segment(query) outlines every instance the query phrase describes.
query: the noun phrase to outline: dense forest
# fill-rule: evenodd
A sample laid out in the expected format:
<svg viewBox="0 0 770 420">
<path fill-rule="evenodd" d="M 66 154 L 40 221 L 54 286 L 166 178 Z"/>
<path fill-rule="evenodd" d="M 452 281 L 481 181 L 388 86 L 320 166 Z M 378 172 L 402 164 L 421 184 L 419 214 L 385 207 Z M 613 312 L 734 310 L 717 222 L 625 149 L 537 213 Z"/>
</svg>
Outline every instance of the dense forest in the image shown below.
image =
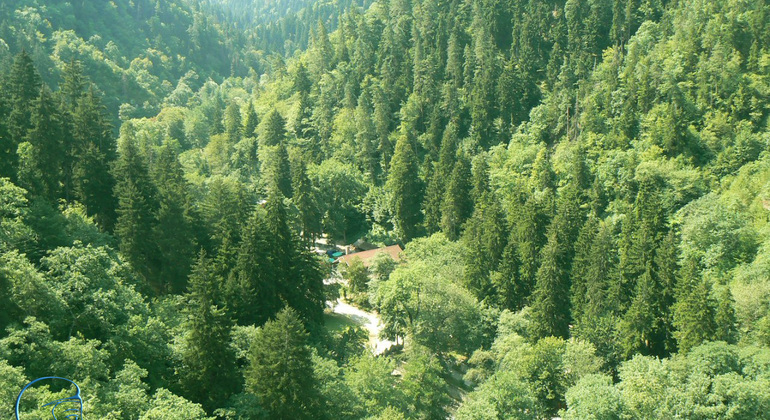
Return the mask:
<svg viewBox="0 0 770 420">
<path fill-rule="evenodd" d="M 8 0 L 0 3 L 0 418 L 12 418 L 16 393 L 31 379 L 54 375 L 75 379 L 83 391 L 85 417 L 108 419 L 584 419 L 770 419 L 770 6 L 763 0 L 338 0 L 148 0 L 80 1 Z M 319 239 L 343 247 L 362 239 L 378 246 L 403 245 L 399 262 L 381 253 L 369 263 L 335 264 L 313 252 Z M 376 355 L 362 326 L 335 325 L 328 306 L 340 298 L 382 319 L 381 337 L 397 344 Z M 38 387 L 23 407 L 45 419 L 43 404 L 63 396 L 63 389 Z"/>
</svg>

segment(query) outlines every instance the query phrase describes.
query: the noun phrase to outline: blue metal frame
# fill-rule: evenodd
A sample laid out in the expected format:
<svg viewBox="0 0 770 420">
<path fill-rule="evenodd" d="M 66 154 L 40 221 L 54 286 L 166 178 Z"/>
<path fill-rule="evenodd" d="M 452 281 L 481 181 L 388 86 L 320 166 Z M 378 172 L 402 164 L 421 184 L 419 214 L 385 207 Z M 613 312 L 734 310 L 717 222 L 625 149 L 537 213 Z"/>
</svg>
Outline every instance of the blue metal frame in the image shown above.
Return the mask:
<svg viewBox="0 0 770 420">
<path fill-rule="evenodd" d="M 67 412 L 72 411 L 76 411 L 78 413 L 68 414 L 64 417 L 68 419 L 72 418 L 77 419 L 82 419 L 82 399 L 80 393 L 81 392 L 79 387 L 76 383 L 69 379 L 60 377 L 51 376 L 49 377 L 41 377 L 30 382 L 22 389 L 17 398 L 15 406 L 15 412 L 16 420 L 20 420 L 19 409 L 20 401 L 23 394 L 30 386 L 42 380 L 53 379 L 63 380 L 69 382 L 75 386 L 77 391 L 76 395 L 48 403 L 42 406 L 44 407 L 52 405 L 51 412 L 54 419 L 58 419 L 57 418 L 54 412 L 55 408 L 61 403 L 69 401 L 77 401 L 79 404 L 79 409 L 73 409 L 75 408 L 64 410 Z"/>
</svg>

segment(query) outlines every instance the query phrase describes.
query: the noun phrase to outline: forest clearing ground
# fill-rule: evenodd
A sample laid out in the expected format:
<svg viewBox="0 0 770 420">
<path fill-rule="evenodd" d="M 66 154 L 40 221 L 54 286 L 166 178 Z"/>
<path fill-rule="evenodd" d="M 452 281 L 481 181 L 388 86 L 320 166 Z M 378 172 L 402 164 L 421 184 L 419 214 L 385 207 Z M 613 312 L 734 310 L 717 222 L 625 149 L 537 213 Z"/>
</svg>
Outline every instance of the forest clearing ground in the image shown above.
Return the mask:
<svg viewBox="0 0 770 420">
<path fill-rule="evenodd" d="M 369 334 L 369 341 L 368 345 L 372 348 L 375 355 L 380 354 L 396 343 L 379 337 L 379 334 L 382 328 L 379 316 L 375 313 L 362 310 L 345 302 L 340 298 L 335 303 L 327 302 L 327 306 L 331 308 L 331 312 L 326 314 L 326 321 L 332 323 L 327 326 L 331 329 L 343 329 L 346 325 L 357 325 L 366 329 Z"/>
</svg>

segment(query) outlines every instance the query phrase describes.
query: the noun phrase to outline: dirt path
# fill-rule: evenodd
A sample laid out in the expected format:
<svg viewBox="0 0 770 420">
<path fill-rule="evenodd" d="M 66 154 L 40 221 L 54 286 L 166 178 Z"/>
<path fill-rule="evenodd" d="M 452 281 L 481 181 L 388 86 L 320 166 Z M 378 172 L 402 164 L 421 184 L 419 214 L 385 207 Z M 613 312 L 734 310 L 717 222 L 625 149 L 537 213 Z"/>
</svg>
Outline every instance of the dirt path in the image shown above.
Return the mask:
<svg viewBox="0 0 770 420">
<path fill-rule="evenodd" d="M 396 343 L 388 340 L 379 339 L 379 334 L 382 328 L 381 320 L 377 314 L 365 311 L 346 303 L 339 298 L 334 305 L 333 312 L 349 318 L 369 331 L 369 344 L 373 349 L 375 355 L 380 354 Z"/>
</svg>

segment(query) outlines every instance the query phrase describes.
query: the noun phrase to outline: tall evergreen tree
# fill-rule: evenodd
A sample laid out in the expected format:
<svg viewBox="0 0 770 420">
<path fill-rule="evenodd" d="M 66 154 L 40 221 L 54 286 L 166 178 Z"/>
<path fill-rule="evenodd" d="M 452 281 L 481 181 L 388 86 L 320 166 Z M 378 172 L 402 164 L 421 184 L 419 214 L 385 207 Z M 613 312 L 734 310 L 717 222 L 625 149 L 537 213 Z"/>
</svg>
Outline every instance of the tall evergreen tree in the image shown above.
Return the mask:
<svg viewBox="0 0 770 420">
<path fill-rule="evenodd" d="M 428 180 L 422 207 L 424 216 L 423 221 L 423 225 L 426 233 L 430 235 L 438 231 L 440 227 L 441 219 L 441 207 L 443 200 L 444 192 L 443 185 L 445 180 L 441 178 L 438 172 L 438 162 L 432 162 L 429 167 L 426 176 Z"/>
<path fill-rule="evenodd" d="M 571 313 L 574 320 L 582 319 L 586 300 L 588 281 L 592 267 L 591 266 L 593 262 L 591 257 L 596 235 L 599 228 L 599 221 L 594 217 L 589 217 L 579 233 L 577 241 L 575 245 L 575 256 L 572 267 L 571 277 L 572 279 L 570 292 L 571 296 Z"/>
<path fill-rule="evenodd" d="M 392 202 L 392 211 L 396 231 L 403 240 L 407 241 L 419 235 L 421 225 L 420 198 L 422 194 L 422 185 L 419 175 L 417 158 L 414 151 L 412 143 L 407 135 L 402 134 L 398 140 L 391 164 L 385 189 L 390 193 Z"/>
<path fill-rule="evenodd" d="M 114 193 L 118 201 L 117 218 L 114 232 L 119 241 L 119 248 L 122 254 L 132 265 L 141 274 L 156 287 L 154 274 L 157 268 L 157 248 L 153 240 L 153 230 L 156 222 L 155 215 L 158 207 L 156 199 L 157 192 L 149 176 L 147 166 L 136 145 L 132 125 L 124 125 L 122 129 L 119 156 L 113 168 L 113 175 L 117 180 Z"/>
<path fill-rule="evenodd" d="M 40 77 L 29 54 L 23 49 L 15 58 L 5 85 L 4 89 L 10 100 L 11 111 L 9 117 L 9 129 L 11 137 L 18 144 L 32 126 L 31 118 L 34 98 L 37 98 L 41 91 L 42 82 Z"/>
<path fill-rule="evenodd" d="M 256 130 L 259 124 L 259 120 L 254 108 L 253 101 L 250 100 L 248 104 L 246 109 L 244 122 L 243 129 L 243 133 L 245 137 L 256 137 Z"/>
<path fill-rule="evenodd" d="M 83 75 L 83 70 L 81 62 L 73 58 L 65 65 L 63 73 L 63 81 L 59 88 L 64 101 L 69 111 L 74 111 L 82 95 L 85 94 L 89 84 L 87 77 Z"/>
<path fill-rule="evenodd" d="M 69 181 L 64 183 L 72 190 L 71 194 L 86 207 L 86 212 L 94 218 L 101 227 L 107 230 L 111 230 L 116 220 L 116 201 L 113 195 L 115 184 L 115 178 L 109 168 L 116 157 L 116 147 L 111 127 L 106 119 L 104 107 L 95 92 L 91 87 L 78 100 L 73 115 L 73 135 L 75 143 L 67 155 L 68 161 L 65 166 L 65 172 L 72 173 Z"/>
<path fill-rule="evenodd" d="M 536 196 L 531 196 L 527 200 L 518 215 L 513 232 L 517 246 L 517 252 L 520 263 L 519 276 L 520 288 L 523 302 L 530 303 L 530 296 L 536 284 L 536 276 L 540 263 L 540 251 L 547 242 L 547 227 L 550 220 L 543 203 Z"/>
<path fill-rule="evenodd" d="M 677 300 L 674 306 L 674 326 L 676 330 L 674 334 L 680 351 L 686 352 L 703 342 L 714 338 L 716 327 L 714 308 L 710 296 L 710 287 L 707 281 L 702 278 L 699 263 L 693 258 L 689 258 L 684 262 L 677 287 Z"/>
<path fill-rule="evenodd" d="M 507 233 L 507 226 L 501 209 L 492 192 L 486 192 L 478 202 L 472 216 L 468 221 L 462 237 L 468 251 L 465 256 L 466 268 L 464 275 L 466 286 L 481 300 L 497 300 L 498 296 L 491 278 L 492 273 L 497 270 L 506 245 Z"/>
<path fill-rule="evenodd" d="M 304 162 L 301 162 L 292 173 L 293 177 L 293 202 L 299 213 L 299 221 L 302 237 L 306 245 L 311 246 L 317 236 L 321 234 L 321 225 L 322 215 L 318 203 L 316 193 L 306 171 L 306 166 Z"/>
<path fill-rule="evenodd" d="M 275 146 L 283 143 L 286 135 L 285 122 L 283 118 L 278 112 L 277 110 L 273 110 L 268 113 L 263 122 L 264 126 L 260 138 L 261 144 L 265 146 Z"/>
<path fill-rule="evenodd" d="M 157 188 L 159 205 L 156 216 L 157 223 L 154 227 L 154 241 L 158 246 L 159 271 L 158 275 L 161 290 L 168 292 L 176 293 L 183 292 L 196 247 L 191 203 L 181 166 L 175 153 L 169 146 L 165 146 L 158 159 L 154 173 L 154 177 Z"/>
<path fill-rule="evenodd" d="M 230 341 L 232 322 L 223 309 L 217 305 L 220 293 L 219 286 L 222 282 L 213 268 L 212 262 L 206 257 L 205 253 L 201 253 L 191 273 L 186 296 L 187 305 L 184 311 L 186 316 L 185 326 L 186 333 L 182 341 L 181 352 L 181 362 L 179 380 L 185 397 L 193 401 L 201 403 L 210 413 L 240 389 L 240 373 L 236 364 L 236 356 Z"/>
<path fill-rule="evenodd" d="M 269 321 L 258 330 L 249 352 L 249 366 L 246 371 L 246 389 L 257 396 L 271 419 L 314 419 L 319 415 L 319 397 L 316 380 L 314 375 L 310 349 L 308 345 L 308 334 L 294 309 L 286 308 L 279 312 L 274 320 Z"/>
<path fill-rule="evenodd" d="M 470 217 L 473 212 L 473 202 L 471 196 L 471 187 L 470 183 L 471 173 L 470 165 L 466 157 L 461 156 L 457 160 L 446 185 L 441 206 L 441 216 L 440 227 L 450 240 L 455 240 L 459 237 L 461 228 L 464 222 Z"/>
<path fill-rule="evenodd" d="M 235 265 L 232 276 L 227 280 L 227 295 L 235 318 L 240 325 L 260 325 L 272 317 L 282 306 L 279 295 L 278 284 L 282 279 L 271 254 L 275 251 L 271 248 L 273 244 L 263 210 L 257 209 L 244 227 Z"/>
<path fill-rule="evenodd" d="M 243 130 L 241 113 L 240 108 L 236 102 L 232 102 L 227 107 L 225 111 L 224 122 L 226 136 L 230 145 L 234 145 L 239 142 L 243 135 Z"/>
<path fill-rule="evenodd" d="M 569 274 L 565 269 L 565 261 L 568 257 L 565 244 L 560 243 L 559 236 L 552 225 L 549 229 L 548 243 L 542 248 L 541 263 L 537 273 L 535 286 L 532 297 L 530 324 L 528 330 L 530 337 L 536 340 L 550 336 L 569 338 L 570 311 L 569 294 Z"/>
<path fill-rule="evenodd" d="M 65 150 L 64 141 L 71 135 L 64 124 L 62 115 L 48 88 L 44 87 L 33 104 L 30 120 L 32 126 L 24 138 L 31 145 L 32 157 L 33 161 L 23 165 L 35 169 L 29 173 L 20 175 L 20 181 L 29 191 L 46 199 L 53 204 L 62 196 L 63 173 Z M 23 179 L 31 175 L 40 179 Z"/>
</svg>

